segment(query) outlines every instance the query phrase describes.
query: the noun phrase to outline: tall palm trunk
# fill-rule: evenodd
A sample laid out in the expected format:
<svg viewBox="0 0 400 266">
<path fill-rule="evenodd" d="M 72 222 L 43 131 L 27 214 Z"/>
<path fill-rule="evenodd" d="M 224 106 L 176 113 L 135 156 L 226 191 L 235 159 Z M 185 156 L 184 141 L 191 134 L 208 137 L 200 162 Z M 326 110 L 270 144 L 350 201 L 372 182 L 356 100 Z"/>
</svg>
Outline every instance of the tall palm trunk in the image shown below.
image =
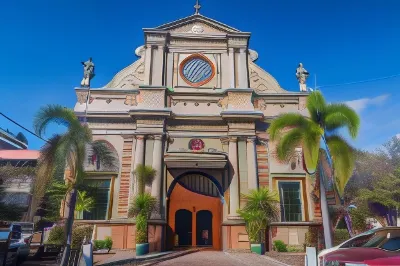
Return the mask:
<svg viewBox="0 0 400 266">
<path fill-rule="evenodd" d="M 63 266 L 67 266 L 69 261 L 71 248 L 72 240 L 72 232 L 74 220 L 75 207 L 76 205 L 77 191 L 74 187 L 71 191 L 71 196 L 70 200 L 69 209 L 66 227 L 67 242 L 64 251 L 61 263 L 60 265 Z"/>
<path fill-rule="evenodd" d="M 323 224 L 324 233 L 325 247 L 327 249 L 332 247 L 333 246 L 332 235 L 332 228 L 330 220 L 330 218 L 328 210 L 328 205 L 326 197 L 326 193 L 323 180 L 319 174 L 318 177 L 320 184 L 320 192 L 321 208 Z"/>
</svg>

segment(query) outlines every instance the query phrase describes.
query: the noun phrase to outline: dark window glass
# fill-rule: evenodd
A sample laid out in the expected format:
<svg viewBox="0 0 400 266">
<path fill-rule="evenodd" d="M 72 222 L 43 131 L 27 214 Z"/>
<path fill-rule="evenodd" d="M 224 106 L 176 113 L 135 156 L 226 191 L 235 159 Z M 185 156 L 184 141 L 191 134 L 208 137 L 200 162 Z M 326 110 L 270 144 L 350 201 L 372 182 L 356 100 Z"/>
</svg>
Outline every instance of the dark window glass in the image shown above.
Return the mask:
<svg viewBox="0 0 400 266">
<path fill-rule="evenodd" d="M 300 182 L 279 182 L 279 186 L 281 206 L 281 219 L 283 222 L 287 222 L 302 221 L 302 204 L 301 199 Z"/>
<path fill-rule="evenodd" d="M 382 249 L 388 250 L 391 251 L 395 251 L 400 249 L 400 237 L 396 237 L 388 240 L 382 247 Z"/>
<path fill-rule="evenodd" d="M 83 220 L 104 220 L 108 219 L 107 215 L 108 213 L 110 193 L 110 188 L 111 180 L 86 180 L 85 183 L 94 187 L 95 187 L 95 192 L 93 196 L 95 201 L 94 208 L 92 208 L 90 212 L 86 211 L 83 212 Z"/>
</svg>

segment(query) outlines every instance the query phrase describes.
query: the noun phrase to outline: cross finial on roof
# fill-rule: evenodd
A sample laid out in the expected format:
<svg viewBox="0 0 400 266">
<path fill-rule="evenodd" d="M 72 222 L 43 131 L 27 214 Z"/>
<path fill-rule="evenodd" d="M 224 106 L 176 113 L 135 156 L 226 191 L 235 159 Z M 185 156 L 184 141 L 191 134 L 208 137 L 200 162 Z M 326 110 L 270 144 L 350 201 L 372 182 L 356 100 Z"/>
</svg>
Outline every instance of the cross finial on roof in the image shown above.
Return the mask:
<svg viewBox="0 0 400 266">
<path fill-rule="evenodd" d="M 196 5 L 194 6 L 195 10 L 195 13 L 196 15 L 199 14 L 200 8 L 201 10 L 201 5 L 199 4 L 199 0 L 196 0 Z"/>
</svg>

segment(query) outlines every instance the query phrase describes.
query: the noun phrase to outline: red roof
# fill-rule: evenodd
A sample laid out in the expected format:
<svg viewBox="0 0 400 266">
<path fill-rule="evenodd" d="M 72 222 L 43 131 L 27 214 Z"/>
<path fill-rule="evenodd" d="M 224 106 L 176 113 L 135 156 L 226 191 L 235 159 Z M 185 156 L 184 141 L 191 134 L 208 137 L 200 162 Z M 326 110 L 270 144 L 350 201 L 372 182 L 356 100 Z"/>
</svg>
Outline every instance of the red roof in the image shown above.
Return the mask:
<svg viewBox="0 0 400 266">
<path fill-rule="evenodd" d="M 39 158 L 40 154 L 40 152 L 36 150 L 0 150 L 0 160 L 36 160 Z"/>
</svg>

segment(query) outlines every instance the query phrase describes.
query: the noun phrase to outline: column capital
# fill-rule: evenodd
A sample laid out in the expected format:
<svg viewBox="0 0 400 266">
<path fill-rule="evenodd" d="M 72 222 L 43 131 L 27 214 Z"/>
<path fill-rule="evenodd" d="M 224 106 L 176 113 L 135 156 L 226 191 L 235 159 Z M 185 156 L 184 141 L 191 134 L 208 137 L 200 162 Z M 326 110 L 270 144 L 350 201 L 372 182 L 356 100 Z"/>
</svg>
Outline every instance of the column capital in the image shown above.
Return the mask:
<svg viewBox="0 0 400 266">
<path fill-rule="evenodd" d="M 238 139 L 238 137 L 229 137 L 229 142 L 237 143 Z"/>
<path fill-rule="evenodd" d="M 247 143 L 255 143 L 257 139 L 257 137 L 255 136 L 251 136 L 253 137 L 248 137 L 247 139 Z"/>
<path fill-rule="evenodd" d="M 223 137 L 225 138 L 220 138 L 221 143 L 224 145 L 225 145 L 229 144 L 229 140 L 230 142 L 229 137 Z"/>
<path fill-rule="evenodd" d="M 159 140 L 159 141 L 163 140 L 163 135 L 155 135 L 153 136 L 154 140 Z"/>
<path fill-rule="evenodd" d="M 135 135 L 135 138 L 138 140 L 145 140 L 146 139 L 146 135 Z"/>
</svg>

